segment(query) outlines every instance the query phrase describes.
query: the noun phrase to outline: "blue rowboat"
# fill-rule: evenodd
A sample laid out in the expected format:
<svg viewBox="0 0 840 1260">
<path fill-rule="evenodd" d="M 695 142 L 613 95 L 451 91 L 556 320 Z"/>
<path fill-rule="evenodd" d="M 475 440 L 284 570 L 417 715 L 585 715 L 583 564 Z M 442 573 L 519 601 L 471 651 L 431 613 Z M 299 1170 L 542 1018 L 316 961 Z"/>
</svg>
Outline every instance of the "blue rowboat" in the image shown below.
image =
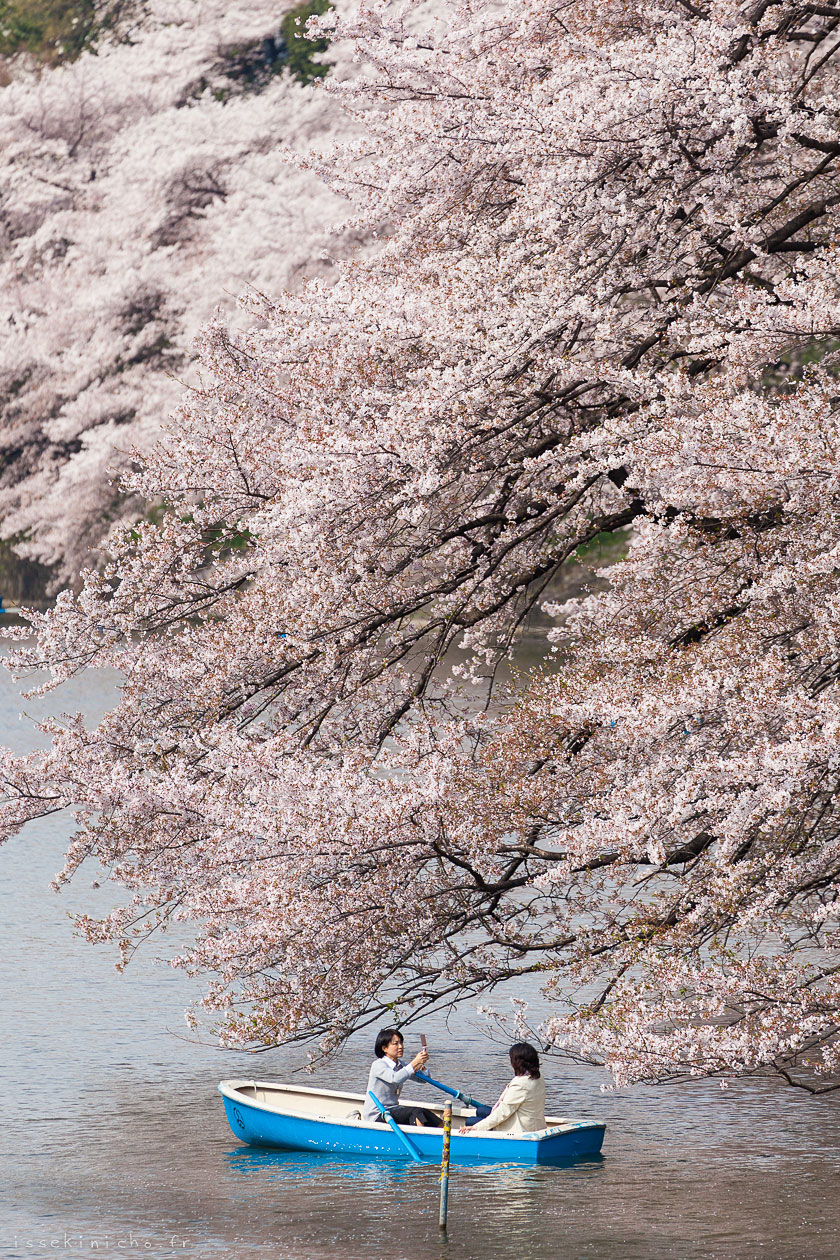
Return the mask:
<svg viewBox="0 0 840 1260">
<path fill-rule="evenodd" d="M 240 1140 L 251 1145 L 301 1151 L 353 1154 L 407 1160 L 406 1148 L 387 1124 L 368 1122 L 361 1119 L 364 1095 L 250 1080 L 226 1080 L 219 1084 L 230 1128 Z M 462 1164 L 489 1161 L 526 1165 L 563 1162 L 600 1153 L 606 1125 L 547 1116 L 546 1129 L 520 1135 L 486 1132 L 462 1136 L 457 1133 L 458 1124 L 475 1115 L 475 1108 L 453 1107 L 453 1130 L 451 1142 L 451 1162 Z M 409 1127 L 405 1131 L 425 1163 L 440 1163 L 442 1151 L 442 1129 Z M 405 1099 L 404 1105 L 420 1105 L 442 1115 L 442 1107 Z"/>
</svg>

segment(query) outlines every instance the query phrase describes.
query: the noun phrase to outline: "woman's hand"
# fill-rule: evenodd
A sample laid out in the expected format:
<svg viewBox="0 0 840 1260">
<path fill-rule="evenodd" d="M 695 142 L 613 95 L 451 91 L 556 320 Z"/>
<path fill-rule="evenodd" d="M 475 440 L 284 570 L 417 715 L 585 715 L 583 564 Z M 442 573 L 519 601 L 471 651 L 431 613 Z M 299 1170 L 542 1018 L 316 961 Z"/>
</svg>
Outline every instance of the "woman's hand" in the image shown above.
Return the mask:
<svg viewBox="0 0 840 1260">
<path fill-rule="evenodd" d="M 466 1126 L 462 1126 L 458 1131 L 458 1135 L 464 1136 L 465 1135 L 470 1135 L 471 1129 Z"/>
<path fill-rule="evenodd" d="M 411 1061 L 412 1070 L 415 1071 L 422 1069 L 428 1061 L 429 1057 L 428 1051 L 423 1047 Z"/>
</svg>

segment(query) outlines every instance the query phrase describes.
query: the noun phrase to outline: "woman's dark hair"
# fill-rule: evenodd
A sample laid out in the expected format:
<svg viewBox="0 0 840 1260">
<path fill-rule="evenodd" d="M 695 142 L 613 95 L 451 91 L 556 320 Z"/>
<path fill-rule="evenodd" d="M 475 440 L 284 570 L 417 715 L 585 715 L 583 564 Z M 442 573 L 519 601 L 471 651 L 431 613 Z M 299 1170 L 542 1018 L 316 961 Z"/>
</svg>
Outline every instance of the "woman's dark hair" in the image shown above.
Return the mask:
<svg viewBox="0 0 840 1260">
<path fill-rule="evenodd" d="M 510 1050 L 510 1060 L 515 1076 L 527 1075 L 534 1079 L 538 1079 L 540 1075 L 539 1055 L 536 1049 L 528 1043 L 521 1042 L 513 1045 Z"/>
<path fill-rule="evenodd" d="M 374 1048 L 376 1058 L 384 1057 L 384 1051 L 394 1035 L 398 1037 L 404 1042 L 403 1034 L 396 1027 L 389 1027 L 380 1030 L 377 1035 Z"/>
</svg>

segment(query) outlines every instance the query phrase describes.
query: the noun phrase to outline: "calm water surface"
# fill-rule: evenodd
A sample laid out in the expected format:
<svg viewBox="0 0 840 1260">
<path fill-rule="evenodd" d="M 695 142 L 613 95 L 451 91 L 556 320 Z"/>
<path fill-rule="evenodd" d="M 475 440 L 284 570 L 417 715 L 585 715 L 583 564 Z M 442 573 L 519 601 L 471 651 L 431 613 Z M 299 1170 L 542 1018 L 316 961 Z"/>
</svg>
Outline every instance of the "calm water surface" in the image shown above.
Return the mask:
<svg viewBox="0 0 840 1260">
<path fill-rule="evenodd" d="M 717 1260 L 835 1260 L 839 1253 L 840 1096 L 816 1100 L 768 1082 L 737 1084 L 725 1093 L 713 1085 L 601 1094 L 601 1072 L 547 1061 L 550 1110 L 607 1121 L 604 1159 L 559 1169 L 453 1168 L 448 1238 L 438 1237 L 436 1170 L 406 1164 L 254 1151 L 239 1144 L 228 1129 L 215 1083 L 225 1075 L 298 1080 L 305 1055 L 298 1049 L 253 1056 L 223 1052 L 188 1041 L 182 1011 L 196 991 L 191 983 L 147 954 L 119 976 L 110 950 L 92 948 L 74 937 L 68 913 L 109 908 L 108 890 L 91 890 L 84 881 L 56 896 L 47 885 L 61 863 L 69 822 L 59 818 L 32 825 L 0 851 L 3 943 L 0 952 L 3 1088 L 1 1256 L 170 1256 L 371 1260 Z M 426 1021 L 434 1073 L 492 1101 L 507 1079 L 506 1055 L 469 1010 L 448 1023 Z M 315 1072 L 314 1080 L 336 1088 L 363 1089 L 371 1051 L 366 1036 L 353 1039 L 340 1060 Z M 99 713 L 108 705 L 114 682 L 100 674 L 65 689 L 54 708 Z M 35 742 L 30 730 L 17 720 L 18 699 L 7 677 L 0 673 L 1 741 L 22 750 Z"/>
</svg>

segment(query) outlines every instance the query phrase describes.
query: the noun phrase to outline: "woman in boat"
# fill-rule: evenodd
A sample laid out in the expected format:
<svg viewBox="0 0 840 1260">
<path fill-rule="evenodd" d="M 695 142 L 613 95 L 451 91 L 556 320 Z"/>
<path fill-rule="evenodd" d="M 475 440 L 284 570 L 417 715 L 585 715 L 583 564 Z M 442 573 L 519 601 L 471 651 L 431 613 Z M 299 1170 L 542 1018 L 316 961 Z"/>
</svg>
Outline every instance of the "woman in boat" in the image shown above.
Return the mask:
<svg viewBox="0 0 840 1260">
<path fill-rule="evenodd" d="M 469 1135 L 490 1130 L 497 1132 L 517 1135 L 540 1130 L 546 1127 L 545 1114 L 545 1083 L 540 1073 L 539 1057 L 536 1049 L 528 1043 L 518 1042 L 511 1047 L 509 1055 L 514 1075 L 488 1116 L 458 1130 L 460 1135 Z"/>
<path fill-rule="evenodd" d="M 379 1031 L 375 1043 L 375 1058 L 370 1070 L 362 1116 L 363 1120 L 370 1122 L 385 1122 L 384 1118 L 369 1095 L 372 1091 L 398 1125 L 415 1125 L 423 1127 L 440 1127 L 440 1118 L 427 1108 L 417 1106 L 407 1107 L 399 1104 L 399 1098 L 404 1082 L 425 1066 L 429 1057 L 426 1049 L 422 1048 L 407 1065 L 403 1060 L 404 1040 L 397 1028 L 386 1028 Z"/>
</svg>

